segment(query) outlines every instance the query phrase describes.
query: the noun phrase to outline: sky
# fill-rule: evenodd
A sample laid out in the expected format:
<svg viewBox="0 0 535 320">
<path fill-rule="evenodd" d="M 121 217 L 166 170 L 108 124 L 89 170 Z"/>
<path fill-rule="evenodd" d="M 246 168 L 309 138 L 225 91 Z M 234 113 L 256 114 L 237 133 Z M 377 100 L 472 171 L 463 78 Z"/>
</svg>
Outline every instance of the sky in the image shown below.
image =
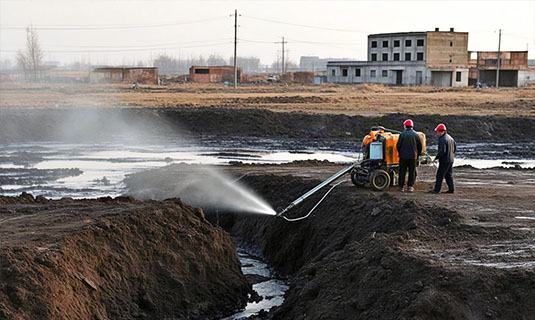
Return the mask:
<svg viewBox="0 0 535 320">
<path fill-rule="evenodd" d="M 452 26 L 456 31 L 469 32 L 469 50 L 498 50 L 498 30 L 502 29 L 501 50 L 529 50 L 529 59 L 535 59 L 535 0 L 525 1 L 356 1 L 199 1 L 155 0 L 0 0 L 0 60 L 14 59 L 17 50 L 25 48 L 25 27 L 32 25 L 37 30 L 41 45 L 45 52 L 45 60 L 69 63 L 77 61 L 95 64 L 132 64 L 138 61 L 149 62 L 160 54 L 183 58 L 217 54 L 227 59 L 233 56 L 234 10 L 238 10 L 238 56 L 254 56 L 260 58 L 262 64 L 271 64 L 281 53 L 281 39 L 285 37 L 288 60 L 298 62 L 300 56 L 318 56 L 322 58 L 348 58 L 364 60 L 366 56 L 366 36 L 372 33 L 418 31 L 449 30 Z"/>
</svg>

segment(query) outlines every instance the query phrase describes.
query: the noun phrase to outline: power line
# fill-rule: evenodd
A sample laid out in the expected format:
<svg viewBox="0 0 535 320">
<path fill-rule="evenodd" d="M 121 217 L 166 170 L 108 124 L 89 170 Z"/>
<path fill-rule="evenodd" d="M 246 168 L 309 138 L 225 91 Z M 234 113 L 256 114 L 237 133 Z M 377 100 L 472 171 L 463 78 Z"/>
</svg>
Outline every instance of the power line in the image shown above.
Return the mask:
<svg viewBox="0 0 535 320">
<path fill-rule="evenodd" d="M 41 30 L 63 30 L 67 31 L 90 30 L 101 30 L 124 29 L 131 29 L 146 28 L 163 27 L 183 25 L 200 23 L 205 22 L 222 20 L 227 18 L 226 16 L 220 17 L 216 17 L 196 20 L 189 21 L 173 22 L 156 24 L 142 25 L 127 25 L 105 26 L 91 26 L 87 25 L 83 26 L 67 25 L 59 26 L 61 25 L 51 26 L 33 26 L 34 29 Z M 7 30 L 25 30 L 28 26 L 0 26 L 0 29 Z"/>
<path fill-rule="evenodd" d="M 98 53 L 109 52 L 130 52 L 143 51 L 164 50 L 168 50 L 188 48 L 207 47 L 221 45 L 225 44 L 229 44 L 232 42 L 228 41 L 226 42 L 214 43 L 202 45 L 185 46 L 167 47 L 160 47 L 144 48 L 122 49 L 98 50 L 45 50 L 46 53 L 89 53 L 94 52 Z M 15 53 L 19 50 L 4 50 L 0 49 L 0 52 L 6 52 Z"/>
<path fill-rule="evenodd" d="M 280 21 L 268 19 L 249 16 L 242 16 L 245 18 L 261 21 L 280 24 L 288 25 L 307 28 L 308 28 L 331 31 L 346 32 L 366 33 L 370 33 L 367 31 L 348 29 L 341 29 L 335 28 L 321 27 L 310 25 L 299 24 L 295 23 Z"/>
<path fill-rule="evenodd" d="M 111 46 L 95 45 L 88 46 L 82 45 L 67 45 L 47 44 L 43 44 L 44 47 L 77 48 L 134 48 L 155 47 L 174 46 L 182 44 L 202 43 L 213 42 L 225 41 L 229 41 L 233 38 L 222 38 L 218 39 L 204 40 L 193 41 L 181 42 L 165 43 L 161 44 L 139 45 L 127 45 L 121 46 L 115 45 Z"/>
</svg>

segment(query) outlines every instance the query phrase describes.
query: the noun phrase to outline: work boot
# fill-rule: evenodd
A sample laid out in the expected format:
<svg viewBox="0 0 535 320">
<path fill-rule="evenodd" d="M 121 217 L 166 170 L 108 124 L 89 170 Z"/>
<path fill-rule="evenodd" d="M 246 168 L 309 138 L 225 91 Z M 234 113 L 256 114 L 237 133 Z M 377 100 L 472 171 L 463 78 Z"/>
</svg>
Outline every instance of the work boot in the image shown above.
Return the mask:
<svg viewBox="0 0 535 320">
<path fill-rule="evenodd" d="M 444 191 L 441 193 L 453 194 L 454 192 L 455 191 L 446 190 L 448 191 Z"/>
<path fill-rule="evenodd" d="M 408 188 L 408 192 L 410 193 L 414 193 L 414 189 L 415 191 L 414 186 L 413 188 L 412 186 Z"/>
<path fill-rule="evenodd" d="M 426 193 L 437 194 L 441 192 L 435 191 L 433 188 L 432 190 L 430 190 Z"/>
</svg>

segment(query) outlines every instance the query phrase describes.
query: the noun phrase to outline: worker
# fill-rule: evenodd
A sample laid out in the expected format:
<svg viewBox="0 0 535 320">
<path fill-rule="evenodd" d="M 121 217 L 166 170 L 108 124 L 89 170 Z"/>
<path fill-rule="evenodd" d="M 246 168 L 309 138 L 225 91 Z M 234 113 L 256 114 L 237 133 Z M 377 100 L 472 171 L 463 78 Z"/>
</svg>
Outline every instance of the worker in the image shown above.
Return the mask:
<svg viewBox="0 0 535 320">
<path fill-rule="evenodd" d="M 432 193 L 439 193 L 441 189 L 442 183 L 445 178 L 448 189 L 445 193 L 454 193 L 454 188 L 453 171 L 452 171 L 456 149 L 456 145 L 455 141 L 446 131 L 446 126 L 441 123 L 435 129 L 437 135 L 439 139 L 438 146 L 438 152 L 434 160 L 439 162 L 439 166 L 436 175 L 436 180 L 434 189 L 429 192 Z"/>
<path fill-rule="evenodd" d="M 416 168 L 417 160 L 421 154 L 422 150 L 422 143 L 418 134 L 413 129 L 413 122 L 411 119 L 407 119 L 403 124 L 405 129 L 400 135 L 396 147 L 400 158 L 399 167 L 399 188 L 401 192 L 414 192 L 414 184 L 416 176 Z M 405 188 L 405 178 L 407 171 L 408 168 L 408 175 L 407 188 Z"/>
</svg>

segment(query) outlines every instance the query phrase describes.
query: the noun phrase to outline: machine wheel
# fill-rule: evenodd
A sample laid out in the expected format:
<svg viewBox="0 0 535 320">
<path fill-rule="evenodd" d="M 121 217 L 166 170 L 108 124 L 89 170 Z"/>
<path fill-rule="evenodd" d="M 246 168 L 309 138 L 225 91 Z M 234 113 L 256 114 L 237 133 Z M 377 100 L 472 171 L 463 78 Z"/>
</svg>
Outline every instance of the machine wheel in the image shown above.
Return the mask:
<svg viewBox="0 0 535 320">
<path fill-rule="evenodd" d="M 370 178 L 370 185 L 373 190 L 378 191 L 382 191 L 386 189 L 390 186 L 390 180 L 391 182 L 390 176 L 386 171 L 382 170 L 378 169 L 380 170 L 375 170 L 372 174 Z"/>
<path fill-rule="evenodd" d="M 366 181 L 363 181 L 359 180 L 356 173 L 351 173 L 351 180 L 354 185 L 358 187 L 360 187 L 364 186 L 365 182 Z"/>
</svg>

